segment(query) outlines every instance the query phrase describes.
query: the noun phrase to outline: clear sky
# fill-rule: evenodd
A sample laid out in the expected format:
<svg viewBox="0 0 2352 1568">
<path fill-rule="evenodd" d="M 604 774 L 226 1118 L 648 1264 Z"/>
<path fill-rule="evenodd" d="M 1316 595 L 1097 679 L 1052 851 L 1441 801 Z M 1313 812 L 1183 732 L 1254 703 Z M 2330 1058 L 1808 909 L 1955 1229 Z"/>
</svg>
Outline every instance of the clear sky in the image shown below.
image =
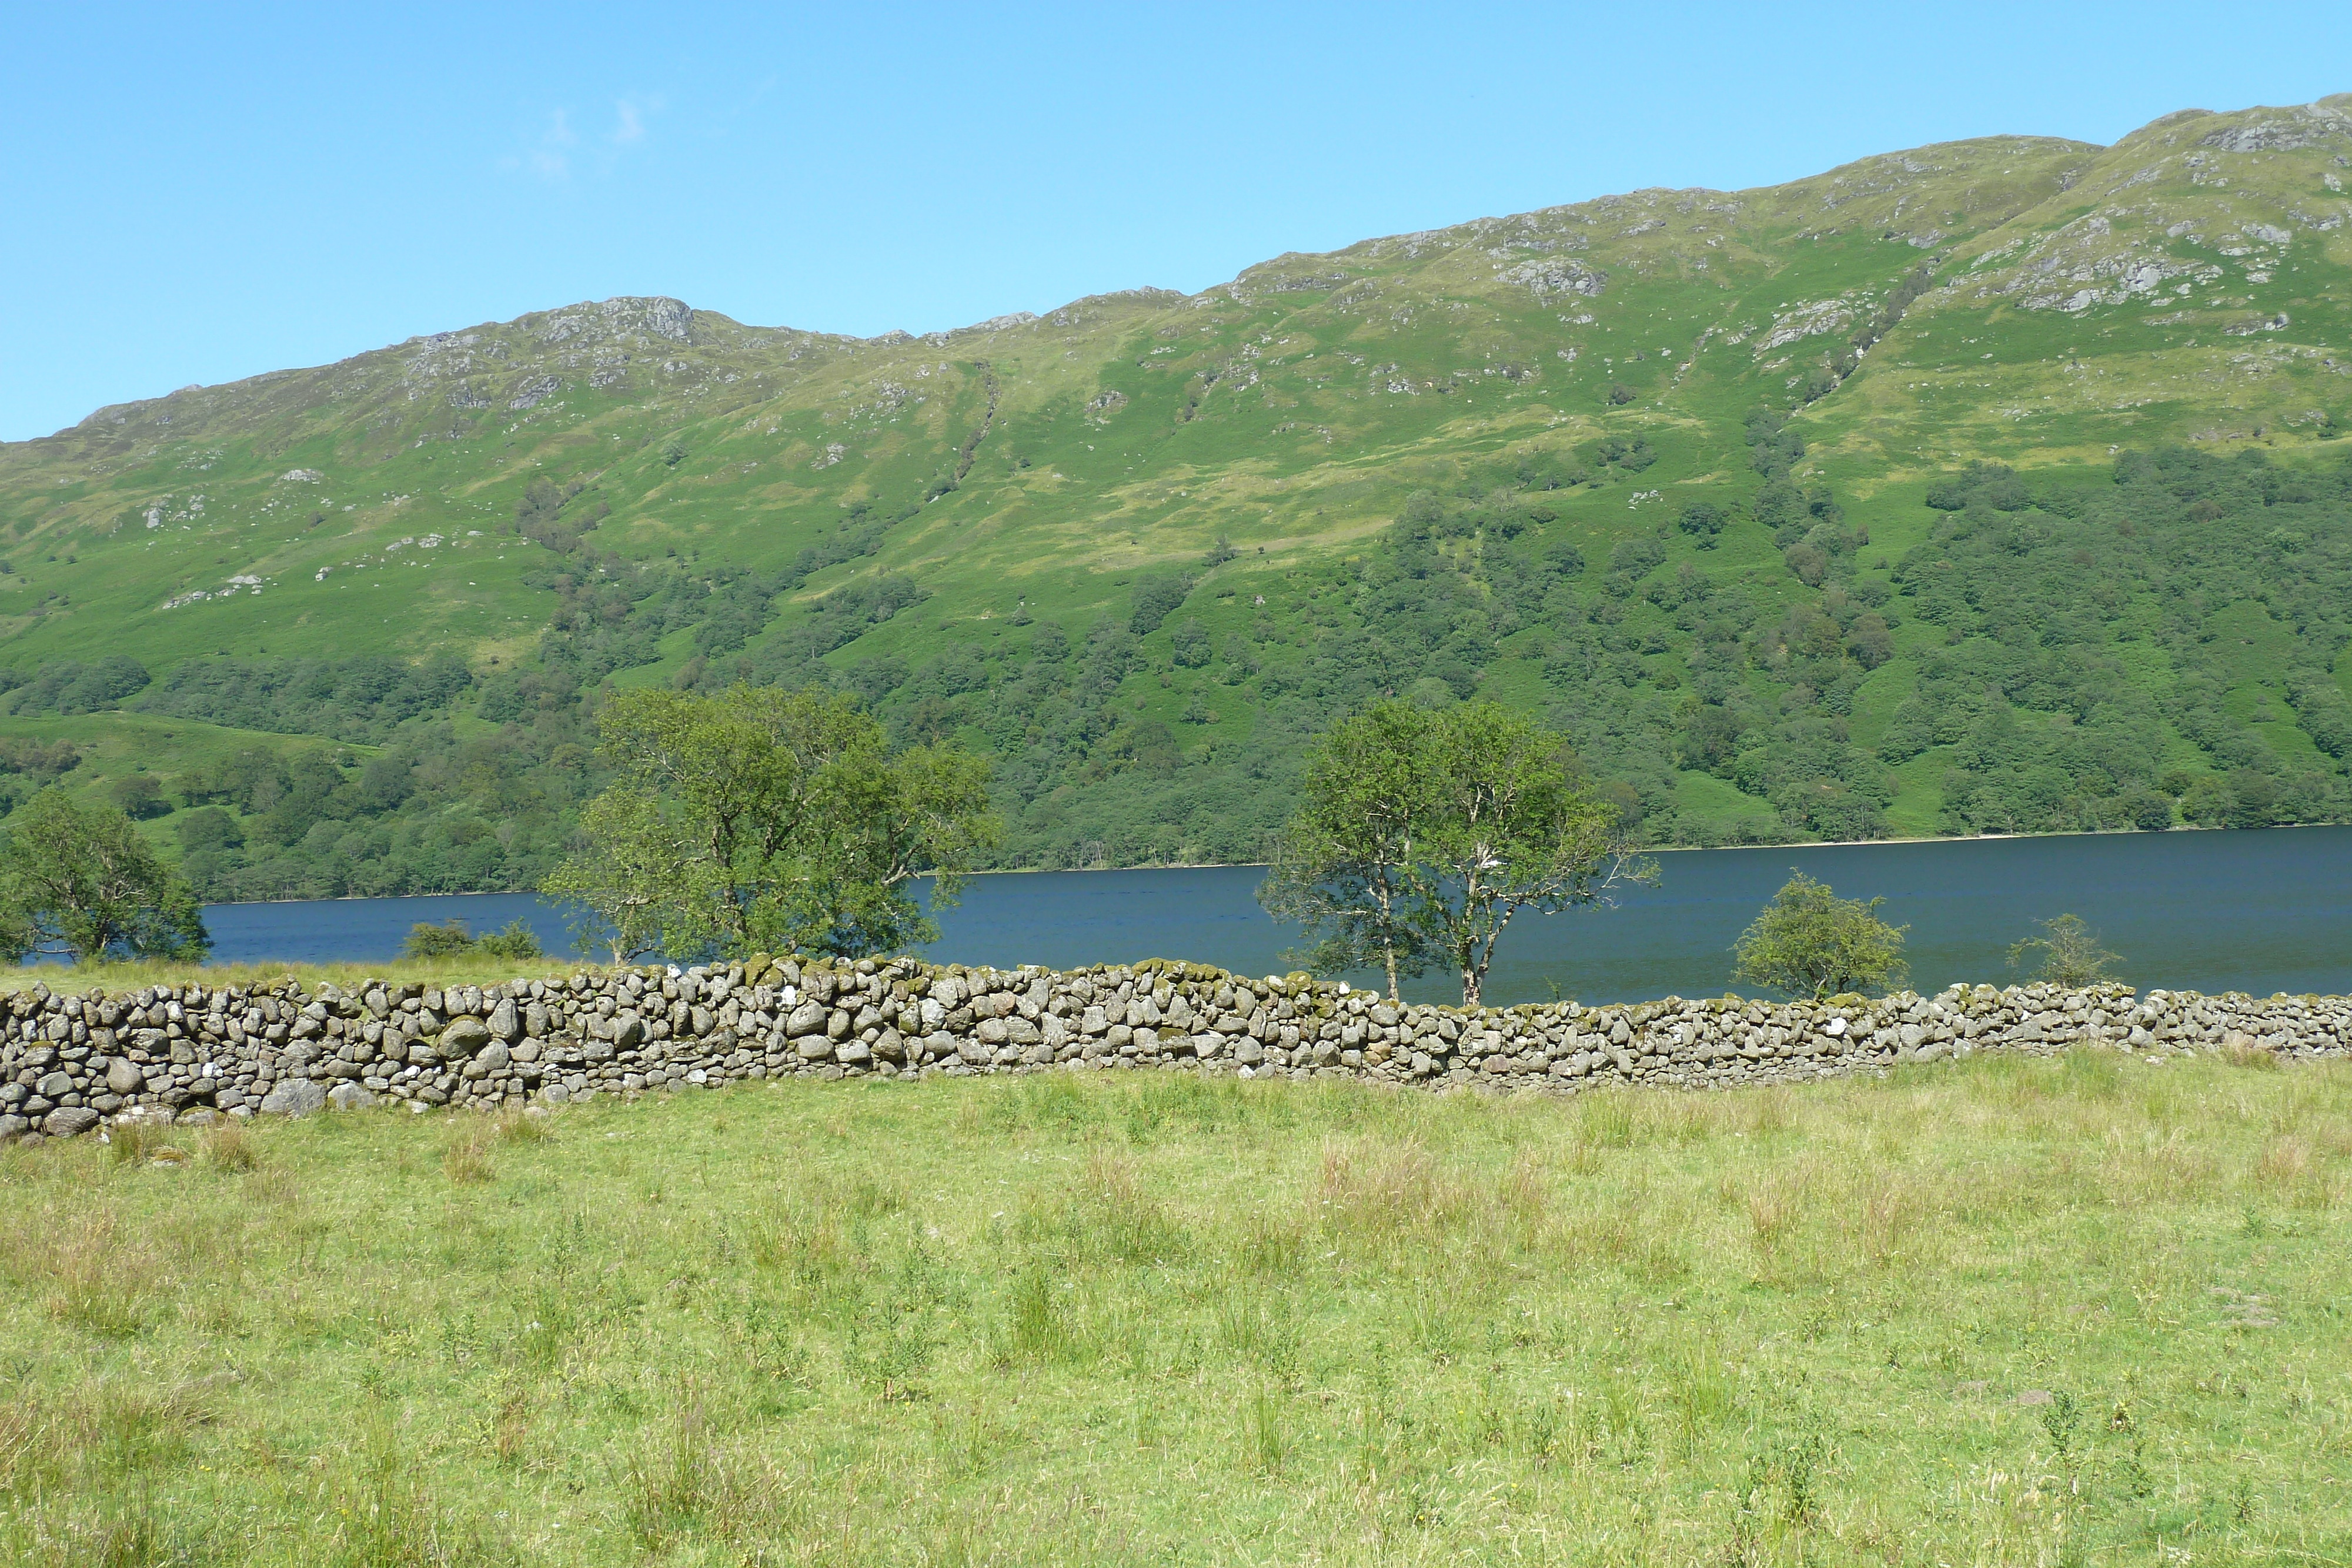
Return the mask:
<svg viewBox="0 0 2352 1568">
<path fill-rule="evenodd" d="M 2304 102 L 2352 87 L 2352 5 L 2137 4 L 1291 5 L 11 5 L 0 73 L 0 439 L 47 434 L 105 404 L 340 357 L 415 335 L 612 294 L 668 294 L 748 322 L 857 333 L 940 329 L 1136 284 L 1199 290 L 1268 256 L 1647 186 L 1740 187 L 1803 176 L 1866 154 L 1954 138 L 2017 131 L 2108 141 L 2170 110 Z"/>
</svg>

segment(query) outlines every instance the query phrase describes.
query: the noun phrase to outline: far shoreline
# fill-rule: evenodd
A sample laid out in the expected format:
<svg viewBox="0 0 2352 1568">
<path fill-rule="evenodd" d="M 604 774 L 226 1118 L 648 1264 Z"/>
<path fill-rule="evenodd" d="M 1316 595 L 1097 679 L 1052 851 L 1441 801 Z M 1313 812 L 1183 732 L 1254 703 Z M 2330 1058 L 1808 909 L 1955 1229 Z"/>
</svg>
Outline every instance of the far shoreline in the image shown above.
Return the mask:
<svg viewBox="0 0 2352 1568">
<path fill-rule="evenodd" d="M 1878 847 L 1925 844 L 1953 844 L 2100 837 L 2159 837 L 2143 830 L 2127 828 L 2041 833 L 1990 833 L 1966 835 L 1928 835 L 1852 841 L 1795 841 L 1775 844 L 1676 845 L 1639 850 L 1643 855 Z M 329 895 L 310 898 L 206 902 L 202 908 L 253 908 L 329 902 L 386 902 L 394 900 L 463 897 L 543 897 L 532 890 L 496 889 L 430 893 Z M 1041 874 L 1100 874 L 1143 871 L 1225 869 L 1264 870 L 1270 862 L 1164 862 L 1116 866 L 993 868 L 966 873 L 966 880 Z M 2168 833 L 2211 832 L 2267 832 L 2352 826 L 2345 823 L 2293 823 L 2253 829 L 2210 828 L 2188 823 L 2162 831 Z"/>
</svg>

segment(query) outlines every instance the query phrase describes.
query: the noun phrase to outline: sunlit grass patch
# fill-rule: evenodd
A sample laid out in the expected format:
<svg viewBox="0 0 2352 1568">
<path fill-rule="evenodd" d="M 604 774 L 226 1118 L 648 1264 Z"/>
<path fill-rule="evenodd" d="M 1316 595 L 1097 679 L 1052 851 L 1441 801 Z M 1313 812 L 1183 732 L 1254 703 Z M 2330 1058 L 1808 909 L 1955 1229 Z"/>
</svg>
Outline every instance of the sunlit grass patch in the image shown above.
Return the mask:
<svg viewBox="0 0 2352 1568">
<path fill-rule="evenodd" d="M 2204 1562 L 2265 1562 L 2352 1528 L 2331 1477 L 2352 1423 L 2352 1358 L 2334 1303 L 2352 1298 L 2352 1072 L 2336 1063 L 2269 1071 L 2119 1056 L 1944 1067 L 1764 1091 L 1512 1098 L 1121 1075 L 743 1088 L 530 1115 L 345 1116 L 166 1131 L 185 1161 L 139 1137 L 0 1153 L 16 1220 L 0 1257 L 0 1525 L 32 1561 L 331 1563 L 1062 1562 L 1192 1560 L 1209 1519 L 1221 1559 L 1336 1562 L 2094 1560 L 2193 1538 Z"/>
</svg>

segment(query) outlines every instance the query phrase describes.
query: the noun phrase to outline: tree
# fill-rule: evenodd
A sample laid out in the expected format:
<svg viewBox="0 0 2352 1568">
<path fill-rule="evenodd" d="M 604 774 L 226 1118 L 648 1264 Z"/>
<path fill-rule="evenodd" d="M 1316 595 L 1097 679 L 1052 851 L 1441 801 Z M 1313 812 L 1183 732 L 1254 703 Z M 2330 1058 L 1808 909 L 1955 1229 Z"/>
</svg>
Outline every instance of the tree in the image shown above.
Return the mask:
<svg viewBox="0 0 2352 1568">
<path fill-rule="evenodd" d="M 17 959 L 46 953 L 80 961 L 122 956 L 197 961 L 210 952 L 210 942 L 194 894 L 184 878 L 158 857 L 125 812 L 104 806 L 80 807 L 62 789 L 53 786 L 37 792 L 13 819 L 0 850 L 0 943 Z"/>
<path fill-rule="evenodd" d="M 2018 967 L 2029 954 L 2038 950 L 2042 956 L 2034 974 L 2037 978 L 2074 989 L 2111 979 L 2121 956 L 2099 945 L 2096 932 L 2071 912 L 2040 923 L 2042 936 L 2021 939 L 2008 949 L 2007 960 L 2010 967 Z"/>
<path fill-rule="evenodd" d="M 1809 587 L 1818 587 L 1826 577 L 1831 564 L 1829 554 L 1817 545 L 1801 540 L 1789 546 L 1783 552 L 1785 560 L 1790 571 Z"/>
<path fill-rule="evenodd" d="M 1171 638 L 1175 664 L 1186 667 L 1199 667 L 1207 664 L 1211 655 L 1211 636 L 1197 620 L 1189 618 L 1171 628 Z"/>
<path fill-rule="evenodd" d="M 1191 577 L 1181 574 L 1170 574 L 1146 578 L 1138 582 L 1134 592 L 1132 612 L 1129 619 L 1129 630 L 1138 637 L 1146 636 L 1157 630 L 1188 596 L 1193 585 Z"/>
<path fill-rule="evenodd" d="M 989 806 L 990 764 L 950 745 L 912 747 L 888 755 L 880 726 L 861 715 L 866 728 L 856 744 L 826 764 L 820 776 L 814 836 L 802 840 L 788 866 L 792 876 L 765 929 L 772 945 L 818 949 L 854 958 L 937 939 L 937 927 L 906 891 L 916 876 L 929 875 L 933 907 L 953 905 L 977 855 L 1000 842 L 1002 828 Z"/>
<path fill-rule="evenodd" d="M 1300 808 L 1283 831 L 1257 900 L 1274 918 L 1297 922 L 1313 944 L 1303 956 L 1311 967 L 1328 972 L 1363 966 L 1383 970 L 1391 1001 L 1398 999 L 1400 977 L 1424 974 L 1436 956 L 1406 879 L 1423 807 L 1417 760 L 1433 716 L 1409 704 L 1387 703 L 1340 722 L 1319 741 L 1307 761 Z"/>
<path fill-rule="evenodd" d="M 160 780 L 144 773 L 129 775 L 116 781 L 109 791 L 112 803 L 134 821 L 142 821 L 168 814 L 173 809 L 163 799 Z"/>
<path fill-rule="evenodd" d="M 1883 616 L 1875 612 L 1864 612 L 1855 617 L 1849 630 L 1845 645 L 1865 670 L 1874 669 L 1894 656 L 1895 649 L 1890 630 Z"/>
<path fill-rule="evenodd" d="M 2146 831 L 2164 831 L 2173 827 L 2173 803 L 2167 796 L 2154 789 L 2141 789 L 2126 793 L 2121 800 L 2121 805 L 2135 827 Z"/>
<path fill-rule="evenodd" d="M 947 744 L 891 750 L 882 727 L 847 695 L 740 685 L 719 696 L 646 689 L 616 694 L 599 715 L 604 753 L 622 777 L 598 805 L 634 867 L 592 841 L 582 845 L 545 886 L 582 904 L 618 935 L 632 891 L 656 890 L 628 920 L 626 942 L 655 941 L 663 951 L 809 948 L 853 957 L 932 939 L 937 931 L 907 890 L 915 876 L 933 876 L 933 903 L 951 903 L 977 853 L 996 842 L 999 830 L 987 800 L 988 764 Z"/>
<path fill-rule="evenodd" d="M 615 967 L 658 950 L 685 951 L 711 940 L 719 925 L 713 915 L 714 890 L 691 833 L 663 813 L 660 801 L 645 789 L 621 786 L 604 791 L 583 809 L 572 852 L 541 883 L 541 893 L 570 906 L 569 925 L 580 947 L 606 946 Z"/>
<path fill-rule="evenodd" d="M 1725 525 L 1725 518 L 1721 509 L 1713 504 L 1703 501 L 1693 501 L 1684 507 L 1678 518 L 1678 528 L 1685 533 L 1693 535 L 1701 548 L 1713 548 Z"/>
<path fill-rule="evenodd" d="M 1616 806 L 1586 784 L 1563 738 L 1487 701 L 1435 713 L 1420 764 L 1428 815 L 1411 865 L 1411 885 L 1422 922 L 1461 976 L 1464 1007 L 1477 1008 L 1496 941 L 1520 911 L 1552 914 L 1578 905 L 1612 903 L 1611 892 L 1623 883 L 1655 881 L 1656 865 L 1636 856 Z"/>
<path fill-rule="evenodd" d="M 1459 972 L 1465 1007 L 1477 1007 L 1497 939 L 1520 911 L 1552 912 L 1601 902 L 1621 883 L 1654 879 L 1655 867 L 1634 857 L 1615 806 L 1589 787 L 1559 737 L 1486 702 L 1428 711 L 1392 699 L 1377 705 L 1325 737 L 1307 769 L 1304 803 L 1284 832 L 1284 853 L 1260 898 L 1272 909 L 1296 910 L 1328 933 L 1329 956 L 1396 963 L 1391 977 L 1442 959 Z"/>
<path fill-rule="evenodd" d="M 1822 997 L 1898 985 L 1906 972 L 1901 955 L 1906 927 L 1890 926 L 1875 916 L 1885 899 L 1840 900 L 1830 887 L 1793 870 L 1791 877 L 1736 943 L 1738 977 L 1798 996 Z"/>
</svg>

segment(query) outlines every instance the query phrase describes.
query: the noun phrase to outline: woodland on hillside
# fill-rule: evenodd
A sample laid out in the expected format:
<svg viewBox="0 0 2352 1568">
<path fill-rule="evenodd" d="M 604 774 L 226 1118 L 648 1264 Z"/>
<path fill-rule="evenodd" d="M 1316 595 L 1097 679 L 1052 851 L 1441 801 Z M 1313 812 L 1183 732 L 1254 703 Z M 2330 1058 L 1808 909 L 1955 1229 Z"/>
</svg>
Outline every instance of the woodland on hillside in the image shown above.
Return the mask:
<svg viewBox="0 0 2352 1568">
<path fill-rule="evenodd" d="M 923 597 L 912 580 L 883 573 L 814 600 L 758 642 L 789 582 L 600 552 L 554 487 L 534 488 L 519 511 L 561 605 L 530 668 L 470 668 L 457 660 L 187 659 L 156 679 L 131 659 L 45 665 L 0 699 L 20 716 L 123 708 L 328 742 L 231 755 L 180 773 L 121 779 L 114 790 L 134 816 L 161 817 L 205 897 L 242 899 L 533 886 L 562 854 L 582 804 L 607 782 L 593 727 L 606 676 L 651 662 L 656 642 L 688 629 L 700 652 L 670 684 L 714 692 L 738 681 L 851 693 L 904 744 L 959 737 L 992 757 L 1005 867 L 1262 860 L 1308 740 L 1339 716 L 1385 695 L 1441 706 L 1534 674 L 1537 707 L 1651 844 L 1883 837 L 1903 766 L 1931 759 L 1944 833 L 2275 824 L 2352 817 L 2352 706 L 2334 673 L 2352 611 L 2352 465 L 2315 470 L 2178 447 L 2121 455 L 2108 475 L 2036 475 L 1976 463 L 1930 486 L 1927 540 L 1889 559 L 1825 487 L 1791 482 L 1803 443 L 1778 414 L 1759 413 L 1747 434 L 1760 486 L 1745 508 L 1696 500 L 1595 560 L 1549 531 L 1555 495 L 1606 473 L 1638 476 L 1648 457 L 1640 442 L 1597 444 L 1579 466 L 1513 465 L 1414 494 L 1372 546 L 1313 575 L 1297 618 L 1218 601 L 1188 572 L 1139 580 L 1129 612 L 1074 628 L 1039 618 L 988 645 L 953 641 L 919 664 L 894 654 L 846 659 L 845 646 Z M 1248 704 L 1245 726 L 1195 705 L 1171 727 L 1120 698 L 1134 678 L 1213 682 Z M 0 752 L 0 799 L 13 802 L 75 765 L 70 746 Z M 1745 529 L 1770 535 L 1782 571 L 1773 583 L 1707 568 L 1714 546 Z M 1907 692 L 1864 739 L 1855 732 L 1873 674 L 1899 657 L 1915 668 Z M 1742 814 L 1696 818 L 1682 777 L 1697 773 L 1738 789 Z M 2275 699 L 2241 695 L 2247 652 L 2283 665 Z M 838 548 L 854 550 L 863 517 L 848 518 Z"/>
</svg>

